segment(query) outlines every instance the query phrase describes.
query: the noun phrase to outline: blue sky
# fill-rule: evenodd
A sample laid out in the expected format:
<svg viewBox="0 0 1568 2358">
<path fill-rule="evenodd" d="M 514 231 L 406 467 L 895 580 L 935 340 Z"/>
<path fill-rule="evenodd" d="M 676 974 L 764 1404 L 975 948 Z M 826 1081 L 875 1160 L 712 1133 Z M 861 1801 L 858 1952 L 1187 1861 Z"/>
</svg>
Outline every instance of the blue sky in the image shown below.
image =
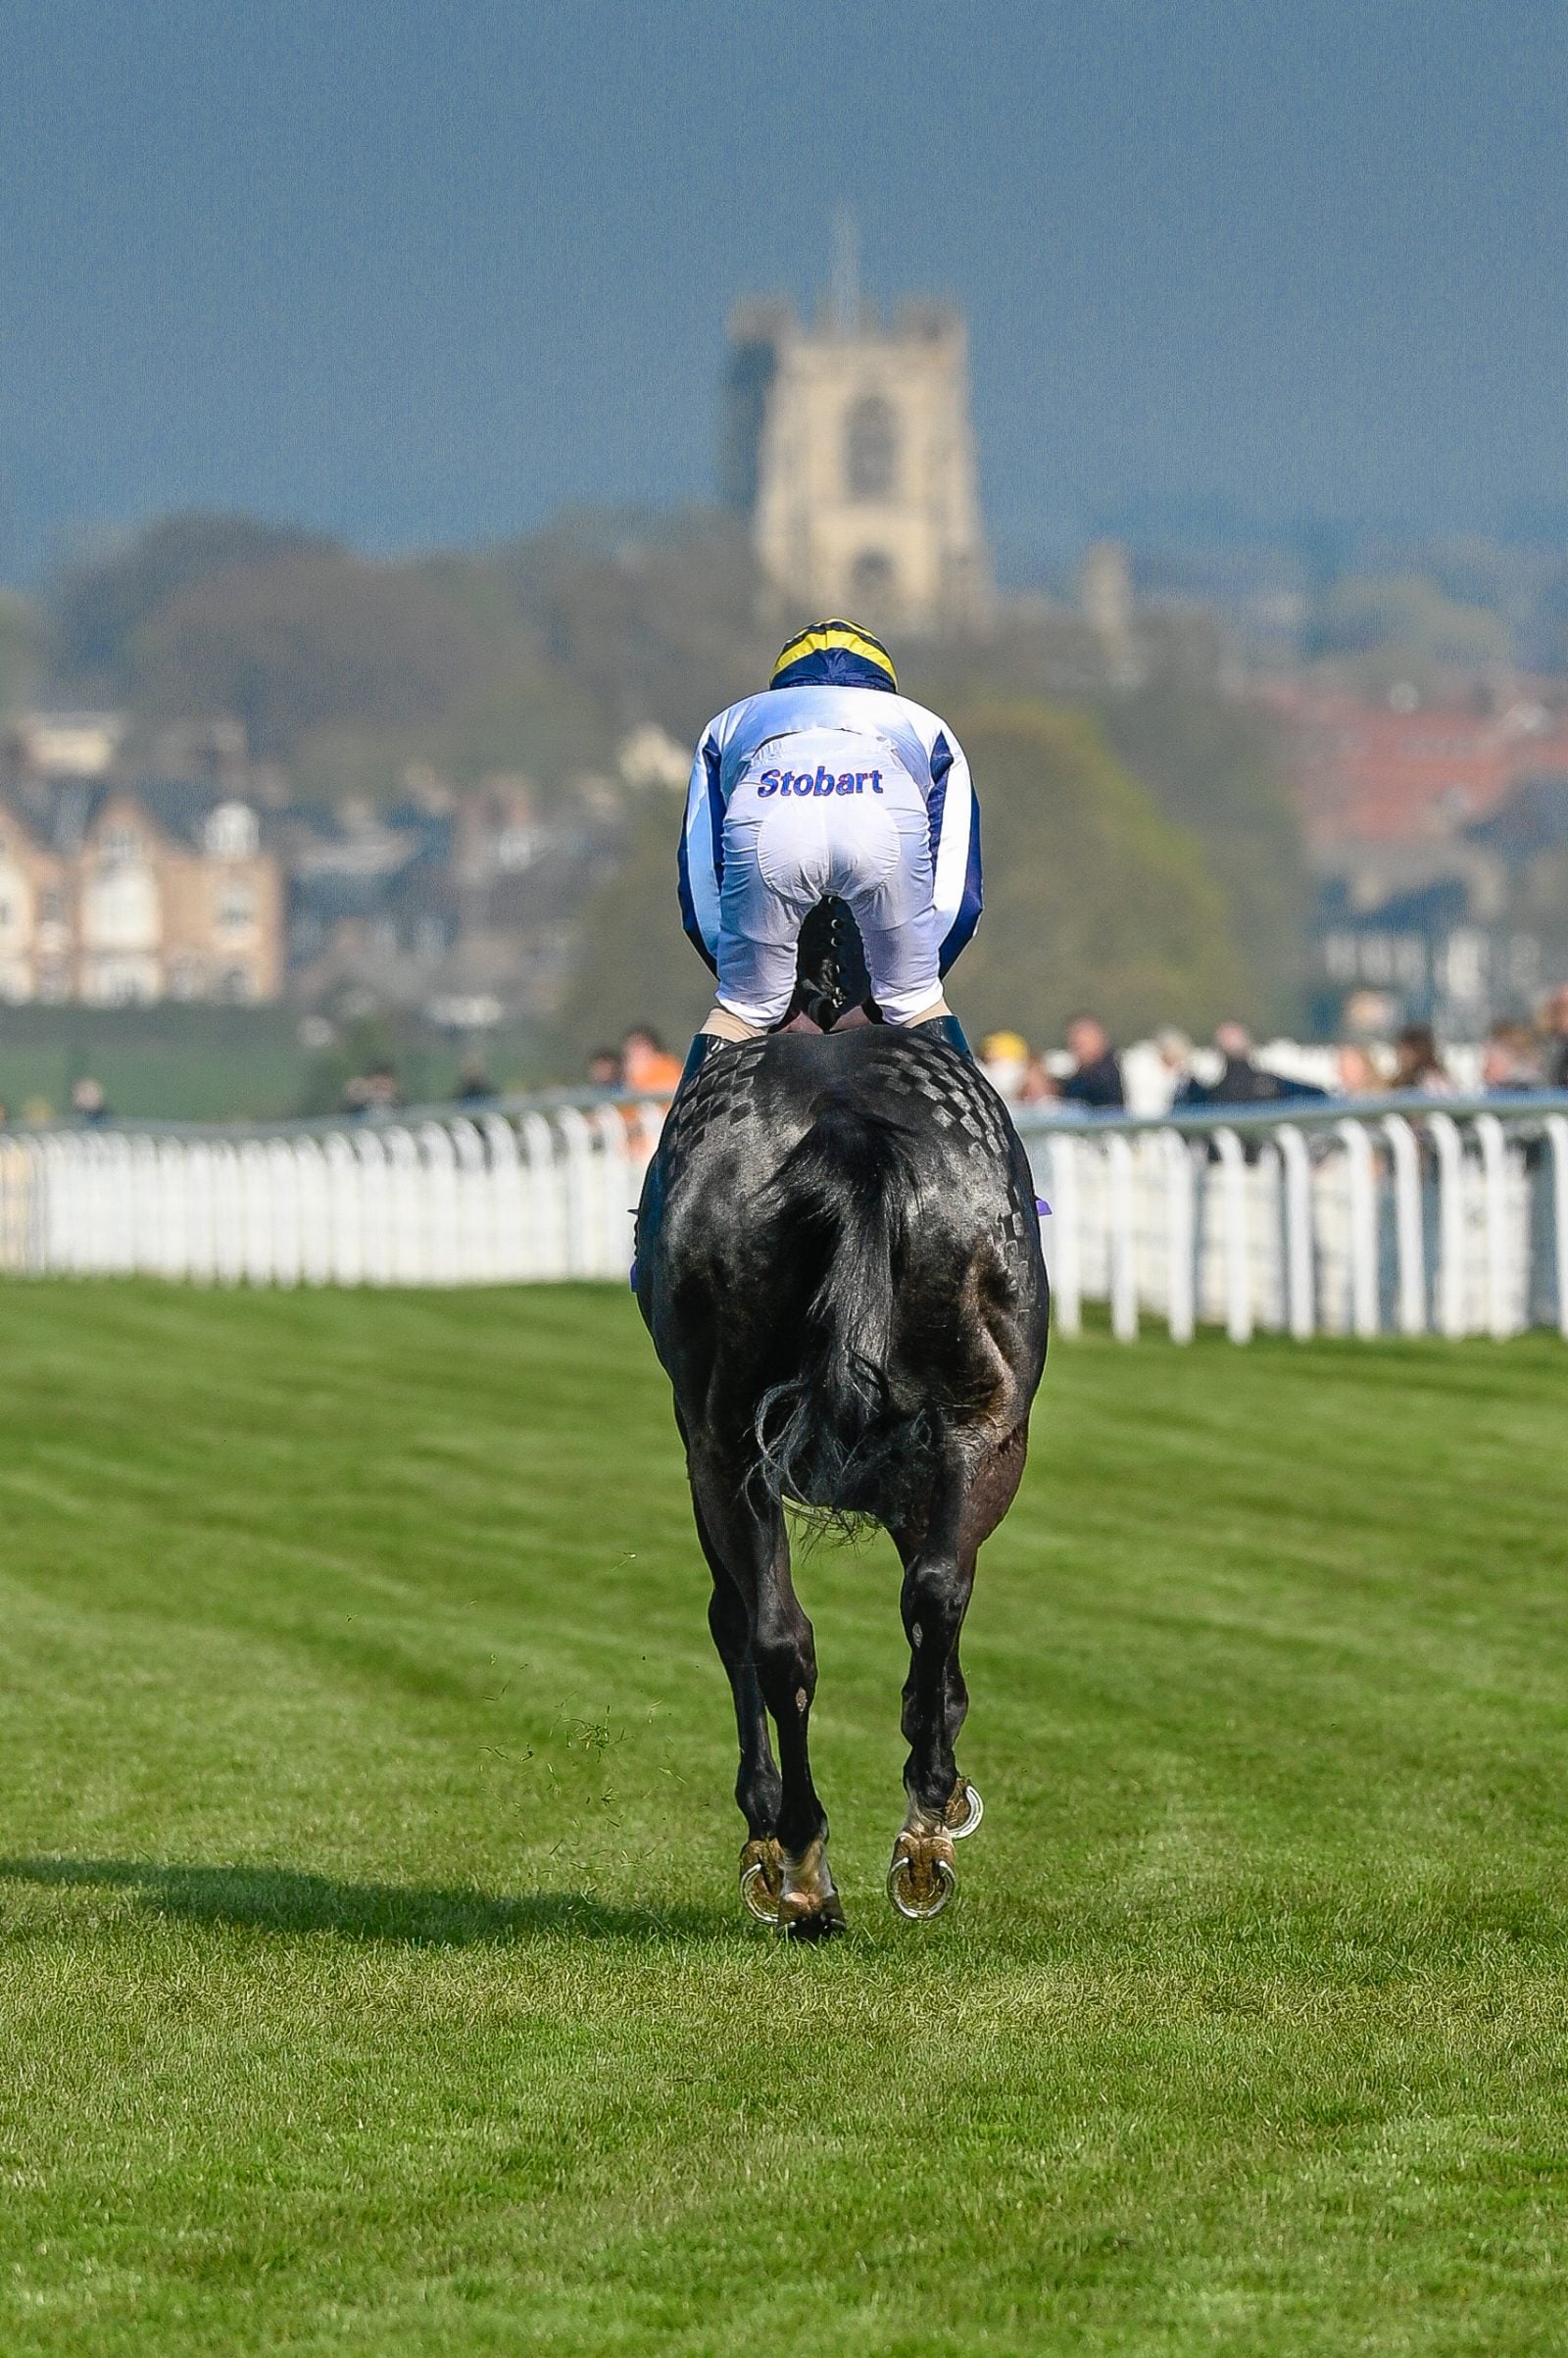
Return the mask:
<svg viewBox="0 0 1568 2358">
<path fill-rule="evenodd" d="M 748 291 L 821 289 L 836 203 L 858 215 L 869 290 L 951 293 L 969 314 L 985 504 L 1005 551 L 1059 550 L 1131 500 L 1220 500 L 1269 519 L 1316 514 L 1446 530 L 1490 528 L 1512 502 L 1568 498 L 1568 10 L 1514 0 L 1097 0 L 756 8 L 725 0 L 539 6 L 522 0 L 0 0 L 0 572 L 24 573 L 151 512 L 199 503 L 296 518 L 377 548 L 488 539 L 577 502 L 670 503 L 710 494 L 725 311 Z"/>
</svg>

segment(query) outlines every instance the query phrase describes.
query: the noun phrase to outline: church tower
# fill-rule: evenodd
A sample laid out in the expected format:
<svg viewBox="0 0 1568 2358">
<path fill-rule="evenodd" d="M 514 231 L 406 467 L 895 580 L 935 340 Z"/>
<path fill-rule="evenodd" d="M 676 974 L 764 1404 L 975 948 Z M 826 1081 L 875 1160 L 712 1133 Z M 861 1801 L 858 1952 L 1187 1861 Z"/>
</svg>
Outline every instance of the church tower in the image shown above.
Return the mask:
<svg viewBox="0 0 1568 2358">
<path fill-rule="evenodd" d="M 804 326 L 787 303 L 746 304 L 733 315 L 724 422 L 723 495 L 750 515 L 754 543 L 772 605 L 787 619 L 844 612 L 871 626 L 928 630 L 984 619 L 993 588 L 980 515 L 968 399 L 966 335 L 960 316 L 939 305 L 906 303 L 891 326 L 882 326 L 860 298 L 849 235 L 842 229 L 833 302 L 817 321 Z"/>
</svg>

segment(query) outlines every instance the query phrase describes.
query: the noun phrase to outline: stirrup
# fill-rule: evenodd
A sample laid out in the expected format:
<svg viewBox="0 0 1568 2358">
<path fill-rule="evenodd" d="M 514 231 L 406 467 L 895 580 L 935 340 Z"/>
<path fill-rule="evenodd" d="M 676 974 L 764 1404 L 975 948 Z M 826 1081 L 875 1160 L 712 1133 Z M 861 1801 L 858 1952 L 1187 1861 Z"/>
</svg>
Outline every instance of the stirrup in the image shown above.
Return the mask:
<svg viewBox="0 0 1568 2358">
<path fill-rule="evenodd" d="M 973 1056 L 958 1018 L 952 1011 L 906 1028 L 908 1036 L 915 1038 L 936 1038 L 967 1060 L 973 1062 Z"/>
</svg>

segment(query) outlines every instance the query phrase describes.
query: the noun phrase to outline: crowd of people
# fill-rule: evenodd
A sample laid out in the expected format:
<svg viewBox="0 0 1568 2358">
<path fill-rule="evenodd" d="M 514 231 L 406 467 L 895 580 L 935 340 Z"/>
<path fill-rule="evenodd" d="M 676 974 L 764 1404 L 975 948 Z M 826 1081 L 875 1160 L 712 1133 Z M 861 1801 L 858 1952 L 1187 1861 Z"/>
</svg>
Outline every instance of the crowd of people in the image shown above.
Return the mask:
<svg viewBox="0 0 1568 2358">
<path fill-rule="evenodd" d="M 1243 1022 L 1230 1018 L 1217 1026 L 1210 1049 L 1200 1051 L 1186 1033 L 1169 1026 L 1155 1033 L 1152 1046 L 1159 1072 L 1158 1104 L 1147 1103 L 1135 1110 L 1258 1104 L 1294 1098 L 1333 1099 L 1391 1094 L 1451 1095 L 1458 1086 L 1430 1024 L 1407 1023 L 1388 1045 L 1347 1041 L 1334 1050 L 1324 1078 L 1315 1079 L 1269 1068 Z M 980 1043 L 980 1061 L 1000 1093 L 1013 1105 L 1054 1103 L 1115 1111 L 1129 1105 L 1125 1060 L 1098 1016 L 1084 1011 L 1068 1021 L 1061 1051 L 1042 1054 L 1012 1030 L 991 1033 Z M 1494 1022 L 1480 1051 L 1479 1087 L 1489 1095 L 1568 1089 L 1568 987 L 1567 983 L 1548 995 L 1534 1022 L 1516 1016 Z"/>
<path fill-rule="evenodd" d="M 1153 1112 L 1175 1108 L 1394 1094 L 1450 1095 L 1458 1087 L 1430 1025 L 1407 1023 L 1387 1046 L 1348 1041 L 1332 1051 L 1331 1085 L 1276 1070 L 1261 1060 L 1251 1036 L 1240 1019 L 1224 1020 L 1205 1051 L 1178 1028 L 1164 1027 L 1137 1051 L 1147 1084 L 1138 1094 L 1128 1091 L 1128 1061 L 1098 1015 L 1084 1010 L 1068 1020 L 1059 1051 L 1035 1050 L 1014 1030 L 998 1030 L 982 1037 L 977 1057 L 996 1089 L 1010 1104 Z M 1568 983 L 1549 993 L 1534 1022 L 1518 1016 L 1494 1021 L 1480 1051 L 1479 1086 L 1492 1095 L 1568 1089 Z M 679 1081 L 683 1063 L 651 1026 L 634 1025 L 616 1046 L 596 1049 L 588 1059 L 584 1078 L 592 1088 L 655 1098 L 669 1098 Z M 404 1106 L 404 1094 L 394 1065 L 381 1061 L 349 1078 L 339 1107 L 350 1118 L 383 1118 Z M 70 1118 L 77 1126 L 95 1127 L 113 1118 L 97 1078 L 82 1075 L 72 1085 Z M 483 1060 L 471 1056 L 463 1066 L 454 1100 L 470 1107 L 490 1103 L 498 1093 Z M 0 1103 L 0 1128 L 8 1122 L 8 1108 Z"/>
<path fill-rule="evenodd" d="M 94 1076 L 82 1075 L 71 1085 L 69 1120 L 77 1127 L 99 1127 L 114 1119 L 104 1087 Z M 35 1101 L 24 1106 L 22 1120 L 30 1125 L 40 1116 Z M 10 1126 L 11 1112 L 6 1101 L 0 1100 L 0 1130 Z M 49 1119 L 49 1107 L 43 1106 L 40 1118 Z"/>
<path fill-rule="evenodd" d="M 980 1039 L 978 1061 L 1009 1104 L 1140 1111 L 1394 1094 L 1450 1095 L 1459 1088 L 1430 1024 L 1408 1023 L 1387 1044 L 1350 1041 L 1316 1058 L 1322 1075 L 1315 1080 L 1272 1068 L 1261 1056 L 1247 1026 L 1235 1017 L 1220 1023 L 1204 1050 L 1175 1026 L 1162 1028 L 1138 1052 L 1145 1075 L 1154 1074 L 1132 1103 L 1125 1056 L 1099 1016 L 1086 1009 L 1068 1020 L 1059 1050 L 1034 1049 L 1017 1031 L 998 1030 Z M 1496 1094 L 1568 1089 L 1568 983 L 1549 993 L 1534 1022 L 1518 1016 L 1495 1021 L 1481 1047 L 1479 1088 Z M 599 1048 L 589 1058 L 585 1076 L 592 1087 L 658 1097 L 673 1092 L 682 1063 L 651 1027 L 634 1026 L 616 1048 Z"/>
<path fill-rule="evenodd" d="M 626 1031 L 618 1048 L 604 1047 L 591 1052 L 585 1075 L 591 1086 L 612 1090 L 623 1090 L 641 1095 L 662 1096 L 672 1092 L 681 1077 L 682 1060 L 668 1050 L 659 1033 L 651 1027 L 640 1025 Z"/>
</svg>

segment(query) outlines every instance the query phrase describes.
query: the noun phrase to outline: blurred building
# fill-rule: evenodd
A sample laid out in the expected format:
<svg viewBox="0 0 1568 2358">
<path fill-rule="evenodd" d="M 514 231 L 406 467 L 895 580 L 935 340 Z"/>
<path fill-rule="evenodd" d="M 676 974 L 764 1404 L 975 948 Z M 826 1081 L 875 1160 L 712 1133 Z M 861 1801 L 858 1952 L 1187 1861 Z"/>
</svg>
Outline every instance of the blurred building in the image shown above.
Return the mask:
<svg viewBox="0 0 1568 2358">
<path fill-rule="evenodd" d="M 618 808 L 585 792 L 546 818 L 539 816 L 526 779 L 496 777 L 466 795 L 416 799 L 385 809 L 288 810 L 271 822 L 289 876 L 290 997 L 311 1005 L 354 1003 L 417 1008 L 435 1021 L 468 1029 L 517 1015 L 538 1019 L 555 1011 L 572 965 L 581 902 L 618 859 Z"/>
<path fill-rule="evenodd" d="M 1298 803 L 1318 879 L 1312 949 L 1314 1025 L 1330 1033 L 1348 1022 L 1347 1009 L 1369 1010 L 1373 1029 L 1423 1019 L 1451 1036 L 1477 1036 L 1498 1017 L 1524 1012 L 1568 964 L 1568 726 L 1543 704 L 1521 695 L 1493 703 L 1422 702 L 1411 688 L 1380 700 L 1298 686 L 1271 690 L 1269 700 L 1294 721 Z"/>
<path fill-rule="evenodd" d="M 126 715 L 118 712 L 57 711 L 28 712 L 14 725 L 8 750 L 9 757 L 27 773 L 41 777 L 78 778 L 101 777 L 109 771 L 130 726 Z"/>
<path fill-rule="evenodd" d="M 1346 839 L 1405 843 L 1454 835 L 1468 823 L 1491 812 L 1512 783 L 1516 738 L 1504 714 L 1462 706 L 1420 705 L 1412 697 L 1379 701 L 1341 693 L 1295 688 L 1274 691 L 1273 699 L 1295 722 L 1297 789 L 1302 819 L 1310 838 L 1320 844 Z"/>
<path fill-rule="evenodd" d="M 1134 594 L 1131 556 L 1125 545 L 1109 539 L 1094 542 L 1085 552 L 1078 570 L 1078 601 L 1081 614 L 1094 634 L 1112 684 L 1130 688 L 1140 685 L 1146 669 L 1134 638 Z"/>
<path fill-rule="evenodd" d="M 277 859 L 262 845 L 258 813 L 243 800 L 184 782 L 142 782 L 132 786 L 87 778 L 24 775 L 0 784 L 0 1000 L 118 1005 L 174 999 L 262 1003 L 281 996 L 284 970 L 283 886 Z"/>
<path fill-rule="evenodd" d="M 1359 1028 L 1385 1034 L 1406 1020 L 1430 1021 L 1446 1038 L 1478 1038 L 1496 1017 L 1528 1011 L 1551 978 L 1549 937 L 1522 906 L 1506 861 L 1490 848 L 1466 840 L 1447 846 L 1376 846 L 1357 858 L 1348 851 L 1320 867 L 1313 945 L 1313 1027 L 1329 1035 Z"/>
<path fill-rule="evenodd" d="M 965 327 L 956 310 L 911 302 L 885 327 L 861 300 L 852 266 L 840 271 L 833 302 L 815 323 L 804 324 L 786 303 L 748 303 L 733 314 L 724 415 L 723 488 L 727 500 L 750 514 L 757 556 L 773 604 L 789 620 L 842 611 L 870 624 L 926 629 L 980 620 L 992 607 L 992 575 L 980 513 L 970 419 Z"/>
</svg>

